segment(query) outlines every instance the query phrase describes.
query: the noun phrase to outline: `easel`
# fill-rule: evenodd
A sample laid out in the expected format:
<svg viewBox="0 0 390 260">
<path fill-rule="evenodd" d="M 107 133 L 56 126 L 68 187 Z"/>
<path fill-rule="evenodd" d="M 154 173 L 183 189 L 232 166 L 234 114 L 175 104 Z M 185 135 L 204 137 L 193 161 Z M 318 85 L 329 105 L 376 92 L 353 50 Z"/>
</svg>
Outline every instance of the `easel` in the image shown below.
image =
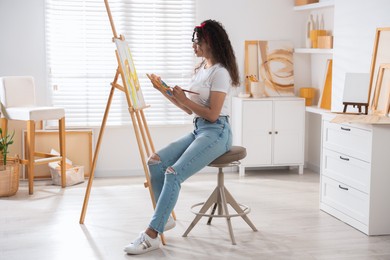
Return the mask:
<svg viewBox="0 0 390 260">
<path fill-rule="evenodd" d="M 86 192 L 82 211 L 79 223 L 84 224 L 85 217 L 96 166 L 96 164 L 105 127 L 110 107 L 115 89 L 117 89 L 125 93 L 129 111 L 134 129 L 146 179 L 144 186 L 149 189 L 150 194 L 153 206 L 155 209 L 156 204 L 151 185 L 149 173 L 146 160 L 155 150 L 144 114 L 143 109 L 148 106 L 139 107 L 137 104 L 134 104 L 134 93 L 135 92 L 130 93 L 130 87 L 134 90 L 134 86 L 129 86 L 129 82 L 126 79 L 124 70 L 130 68 L 123 68 L 117 48 L 116 55 L 118 63 L 118 67 L 115 75 L 114 80 L 111 84 L 111 89 L 107 103 L 95 151 L 92 163 L 91 170 Z M 112 41 L 120 40 L 124 41 L 123 35 L 117 36 L 109 5 L 108 4 L 108 0 L 104 0 L 112 31 L 114 36 Z M 165 246 L 165 240 L 163 234 L 161 234 L 161 241 Z M 120 74 L 123 86 L 117 83 Z M 135 69 L 131 74 L 136 76 Z M 176 219 L 174 212 L 172 213 L 173 218 Z M 133 94 L 133 102 L 130 95 Z M 138 78 L 136 78 L 137 84 L 138 82 Z M 132 63 L 128 66 L 131 67 Z"/>
<path fill-rule="evenodd" d="M 344 107 L 343 109 L 343 113 L 346 113 L 347 111 L 347 109 L 348 105 L 353 106 L 353 108 L 357 107 L 358 109 L 358 113 L 361 114 L 362 112 L 362 107 L 366 108 L 365 109 L 365 110 L 364 114 L 367 115 L 368 113 L 368 103 L 359 103 L 347 102 L 343 102 Z"/>
</svg>

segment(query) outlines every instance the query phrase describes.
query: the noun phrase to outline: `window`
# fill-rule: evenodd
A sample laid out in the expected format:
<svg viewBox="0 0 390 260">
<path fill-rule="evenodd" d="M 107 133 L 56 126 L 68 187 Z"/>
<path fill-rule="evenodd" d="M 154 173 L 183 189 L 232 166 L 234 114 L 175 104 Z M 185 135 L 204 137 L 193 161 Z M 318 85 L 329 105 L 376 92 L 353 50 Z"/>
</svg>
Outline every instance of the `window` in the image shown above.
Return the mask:
<svg viewBox="0 0 390 260">
<path fill-rule="evenodd" d="M 103 0 L 46 0 L 46 41 L 48 72 L 48 83 L 52 99 L 52 105 L 64 107 L 66 111 L 66 124 L 71 127 L 100 126 L 106 106 L 112 82 L 116 73 L 117 65 L 115 54 L 115 45 L 112 41 L 113 34 Z M 108 0 L 117 33 L 125 36 L 131 51 L 144 97 L 146 102 L 151 107 L 144 110 L 147 120 L 149 124 L 181 124 L 191 122 L 191 118 L 166 100 L 159 92 L 154 89 L 145 74 L 150 73 L 161 75 L 168 84 L 186 86 L 193 72 L 193 66 L 195 61 L 191 41 L 192 33 L 195 22 L 195 0 Z M 115 90 L 114 98 L 111 105 L 107 125 L 125 125 L 131 122 L 126 100 L 123 92 Z"/>
</svg>

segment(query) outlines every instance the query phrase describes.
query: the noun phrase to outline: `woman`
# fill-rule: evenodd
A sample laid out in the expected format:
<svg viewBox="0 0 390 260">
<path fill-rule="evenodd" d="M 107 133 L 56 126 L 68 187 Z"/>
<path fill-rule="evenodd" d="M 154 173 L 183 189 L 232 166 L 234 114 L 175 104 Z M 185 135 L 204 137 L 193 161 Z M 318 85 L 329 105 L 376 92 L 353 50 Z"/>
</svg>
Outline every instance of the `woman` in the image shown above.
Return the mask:
<svg viewBox="0 0 390 260">
<path fill-rule="evenodd" d="M 169 145 L 151 156 L 148 161 L 152 187 L 156 202 L 156 208 L 148 228 L 133 242 L 123 249 L 129 254 L 141 254 L 159 248 L 160 241 L 158 234 L 174 227 L 175 223 L 170 215 L 177 201 L 182 182 L 199 171 L 231 148 L 232 142 L 231 130 L 228 120 L 229 109 L 228 104 L 228 96 L 231 86 L 239 86 L 239 75 L 235 56 L 228 36 L 221 23 L 213 20 L 206 20 L 201 25 L 194 28 L 192 41 L 195 55 L 204 59 L 196 69 L 190 84 L 190 90 L 200 94 L 190 94 L 188 98 L 179 86 L 175 86 L 170 94 L 157 87 L 169 100 L 189 114 L 195 114 L 194 121 L 194 131 Z"/>
</svg>

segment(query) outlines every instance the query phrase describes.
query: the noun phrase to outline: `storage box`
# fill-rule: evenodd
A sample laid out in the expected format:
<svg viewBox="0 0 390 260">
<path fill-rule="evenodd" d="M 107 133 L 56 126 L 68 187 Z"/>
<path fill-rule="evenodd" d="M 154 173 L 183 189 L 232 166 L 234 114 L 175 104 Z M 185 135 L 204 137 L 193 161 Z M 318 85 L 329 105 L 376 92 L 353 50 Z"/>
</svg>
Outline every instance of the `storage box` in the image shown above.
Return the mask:
<svg viewBox="0 0 390 260">
<path fill-rule="evenodd" d="M 84 166 L 71 166 L 73 167 L 67 169 L 66 172 L 66 186 L 70 186 L 84 182 Z M 61 185 L 61 169 L 59 165 L 58 167 L 58 163 L 50 163 L 49 166 L 50 171 L 53 183 L 53 185 Z"/>
<path fill-rule="evenodd" d="M 305 5 L 308 4 L 317 3 L 320 1 L 318 0 L 295 0 L 295 6 Z"/>
<path fill-rule="evenodd" d="M 326 36 L 327 32 L 326 30 L 311 30 L 310 33 L 310 39 L 312 43 L 312 48 L 319 48 L 318 45 L 318 41 L 319 37 L 324 36 Z"/>
<path fill-rule="evenodd" d="M 313 99 L 315 96 L 315 88 L 309 87 L 305 88 L 300 88 L 300 97 L 306 98 L 305 99 L 305 105 L 307 106 L 311 106 L 312 104 Z"/>
<path fill-rule="evenodd" d="M 333 36 L 318 36 L 318 48 L 327 49 L 332 49 L 333 47 Z"/>
</svg>

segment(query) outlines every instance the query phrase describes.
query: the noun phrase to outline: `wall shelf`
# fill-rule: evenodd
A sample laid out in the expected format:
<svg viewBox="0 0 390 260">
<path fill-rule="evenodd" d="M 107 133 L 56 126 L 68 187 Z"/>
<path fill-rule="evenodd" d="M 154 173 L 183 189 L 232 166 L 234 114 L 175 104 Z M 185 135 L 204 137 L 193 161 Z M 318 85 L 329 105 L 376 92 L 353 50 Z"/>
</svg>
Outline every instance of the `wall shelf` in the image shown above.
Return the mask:
<svg viewBox="0 0 390 260">
<path fill-rule="evenodd" d="M 301 11 L 317 9 L 329 7 L 333 7 L 334 5 L 334 0 L 327 0 L 329 1 L 324 1 L 317 3 L 310 4 L 298 6 L 296 6 L 292 9 L 295 11 Z"/>
<path fill-rule="evenodd" d="M 294 51 L 294 53 L 311 54 L 333 54 L 333 49 L 328 49 L 310 48 L 295 48 Z"/>
</svg>

